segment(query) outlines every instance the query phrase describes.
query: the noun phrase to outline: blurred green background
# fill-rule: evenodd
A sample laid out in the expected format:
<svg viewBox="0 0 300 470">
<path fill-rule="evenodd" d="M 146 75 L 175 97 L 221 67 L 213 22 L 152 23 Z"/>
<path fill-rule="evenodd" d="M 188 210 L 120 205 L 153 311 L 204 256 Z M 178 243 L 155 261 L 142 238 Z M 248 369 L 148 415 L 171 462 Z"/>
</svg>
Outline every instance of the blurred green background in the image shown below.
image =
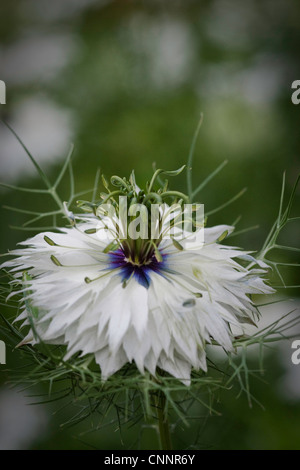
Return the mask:
<svg viewBox="0 0 300 470">
<path fill-rule="evenodd" d="M 51 0 L 12 0 L 0 5 L 0 77 L 7 85 L 7 105 L 0 105 L 0 117 L 9 122 L 53 181 L 68 152 L 70 141 L 75 143 L 74 168 L 78 192 L 92 187 L 97 167 L 108 177 L 114 174 L 127 176 L 134 168 L 140 187 L 150 178 L 153 162 L 165 169 L 176 169 L 186 162 L 190 144 L 200 113 L 204 112 L 204 120 L 196 150 L 193 171 L 194 183 L 200 182 L 227 158 L 230 162 L 199 196 L 207 211 L 220 205 L 244 188 L 249 188 L 242 198 L 209 219 L 209 225 L 232 222 L 242 215 L 238 227 L 242 229 L 258 224 L 260 228 L 234 238 L 234 244 L 253 251 L 260 248 L 277 213 L 283 172 L 286 171 L 287 189 L 290 193 L 300 167 L 299 162 L 300 141 L 299 128 L 300 107 L 291 103 L 291 83 L 300 77 L 299 62 L 300 40 L 300 3 L 292 0 L 257 0 L 167 1 Z M 207 417 L 204 410 L 195 409 L 196 423 L 188 429 L 176 429 L 178 449 L 193 445 L 197 426 L 202 430 L 197 446 L 201 448 L 235 449 L 246 448 L 300 449 L 300 366 L 293 366 L 290 360 L 291 342 L 287 342 L 267 357 L 265 383 L 255 382 L 253 391 L 267 411 L 255 406 L 250 410 L 244 397 L 236 399 L 236 392 L 225 394 L 218 406 L 222 417 Z M 59 430 L 59 424 L 69 416 L 67 410 L 52 414 L 60 405 L 25 406 L 23 394 L 13 394 L 3 386 L 0 390 L 0 447 L 25 448 L 123 448 L 115 425 L 77 437 L 90 426 L 88 422 L 68 430 Z M 0 178 L 2 182 L 29 187 L 42 187 L 34 169 L 14 137 L 4 125 L 0 124 Z M 14 248 L 17 242 L 34 233 L 12 230 L 8 226 L 20 226 L 26 219 L 20 214 L 1 209 L 0 252 Z M 1 204 L 33 210 L 52 210 L 51 201 L 14 191 L 0 190 Z M 299 224 L 286 228 L 283 238 L 285 245 L 299 246 Z M 124 447 L 136 440 L 138 429 L 125 429 Z M 288 284 L 299 284 L 299 271 L 284 272 Z M 155 439 L 146 429 L 143 445 L 151 448 Z M 185 190 L 183 175 L 170 183 L 179 190 Z M 8 351 L 8 365 L 13 368 L 18 360 L 13 352 Z M 64 200 L 70 189 L 66 180 L 60 186 Z M 0 380 L 3 384 L 8 376 L 0 365 Z M 280 303 L 268 316 L 280 316 Z M 299 290 L 287 291 L 289 297 L 299 296 Z M 294 205 L 294 213 L 299 207 L 299 190 Z"/>
</svg>

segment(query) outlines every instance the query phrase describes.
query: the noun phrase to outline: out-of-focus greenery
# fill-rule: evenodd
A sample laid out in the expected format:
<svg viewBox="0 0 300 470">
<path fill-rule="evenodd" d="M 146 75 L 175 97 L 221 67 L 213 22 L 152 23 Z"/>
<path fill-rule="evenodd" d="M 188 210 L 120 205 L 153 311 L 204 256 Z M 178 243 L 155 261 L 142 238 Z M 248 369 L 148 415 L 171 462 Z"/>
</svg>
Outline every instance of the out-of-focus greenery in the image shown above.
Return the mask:
<svg viewBox="0 0 300 470">
<path fill-rule="evenodd" d="M 134 167 L 139 185 L 143 185 L 150 176 L 153 161 L 161 168 L 174 169 L 185 163 L 200 111 L 204 112 L 204 120 L 196 150 L 193 174 L 195 182 L 202 180 L 227 158 L 230 162 L 199 196 L 207 212 L 232 197 L 244 187 L 249 187 L 244 196 L 226 209 L 210 217 L 209 224 L 232 223 L 240 215 L 239 229 L 259 224 L 260 228 L 241 235 L 232 240 L 240 247 L 256 250 L 260 248 L 276 215 L 279 203 L 282 174 L 286 170 L 287 192 L 291 190 L 299 168 L 299 108 L 291 103 L 291 82 L 300 78 L 299 63 L 300 38 L 299 33 L 300 6 L 295 2 L 283 0 L 220 1 L 110 1 L 68 2 L 32 0 L 3 2 L 0 7 L 0 52 L 4 58 L 0 76 L 7 83 L 7 104 L 0 108 L 1 117 L 13 125 L 21 104 L 35 100 L 55 106 L 59 111 L 69 113 L 75 147 L 74 168 L 79 191 L 92 187 L 97 166 L 107 175 L 128 175 Z M 202 448 L 299 448 L 300 403 L 288 403 L 278 392 L 278 381 L 283 373 L 276 353 L 266 362 L 267 384 L 254 382 L 254 393 L 266 408 L 265 412 L 256 406 L 250 410 L 245 399 L 235 400 L 235 393 L 225 393 L 219 406 L 222 417 L 203 418 Z M 84 435 L 82 441 L 72 438 L 89 425 L 58 432 L 58 424 L 67 419 L 67 412 L 61 411 L 51 418 L 49 432 L 31 445 L 35 448 L 77 448 L 91 445 L 102 448 L 120 448 L 120 436 L 112 427 Z M 10 230 L 9 225 L 20 226 L 24 221 L 22 214 L 1 210 L 0 252 L 14 248 L 15 243 L 34 233 Z M 51 210 L 52 206 L 44 198 L 11 191 L 2 191 L 1 204 L 33 210 Z M 47 173 L 53 180 L 64 157 L 52 163 L 51 142 L 45 138 L 44 146 L 48 149 Z M 194 428 L 181 430 L 179 425 L 177 448 L 186 448 L 193 442 Z M 297 246 L 299 235 L 297 224 L 288 227 L 283 235 L 285 244 Z M 33 187 L 41 184 L 33 174 L 23 179 L 21 174 L 12 184 Z M 5 168 L 12 155 L 4 154 L 0 141 L 0 175 L 5 175 Z M 285 275 L 289 284 L 299 284 L 299 272 L 289 270 Z M 145 430 L 143 445 L 151 447 L 154 437 Z M 135 429 L 125 429 L 126 446 L 135 435 Z M 8 350 L 8 365 L 14 368 L 14 353 Z M 177 190 L 185 190 L 183 177 L 179 176 Z M 8 130 L 3 127 L 0 134 L 7 139 Z M 63 181 L 63 190 L 68 197 L 69 187 Z M 203 414 L 205 410 L 195 409 L 195 417 Z M 69 150 L 66 141 L 65 156 Z M 295 290 L 288 295 L 299 294 Z"/>
</svg>

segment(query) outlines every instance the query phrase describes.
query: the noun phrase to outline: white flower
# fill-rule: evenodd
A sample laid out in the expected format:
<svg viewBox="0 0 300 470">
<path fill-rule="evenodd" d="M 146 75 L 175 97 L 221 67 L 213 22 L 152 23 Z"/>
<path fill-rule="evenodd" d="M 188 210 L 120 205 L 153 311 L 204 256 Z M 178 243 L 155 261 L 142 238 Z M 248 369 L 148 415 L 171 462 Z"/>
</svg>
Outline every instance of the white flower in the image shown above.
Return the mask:
<svg viewBox="0 0 300 470">
<path fill-rule="evenodd" d="M 92 353 L 100 367 L 104 380 L 120 369 L 125 363 L 134 361 L 141 374 L 146 369 L 153 375 L 158 367 L 186 383 L 190 381 L 191 368 L 206 370 L 206 344 L 214 340 L 227 351 L 232 351 L 232 339 L 231 326 L 253 321 L 257 312 L 248 294 L 267 294 L 274 291 L 261 279 L 264 269 L 256 268 L 248 269 L 237 263 L 236 258 L 249 258 L 248 254 L 237 249 L 222 245 L 219 240 L 224 232 L 231 232 L 234 228 L 223 225 L 204 229 L 204 246 L 190 248 L 183 240 L 181 251 L 170 240 L 163 240 L 158 244 L 141 245 L 140 241 L 116 240 L 120 244 L 107 252 L 107 247 L 111 245 L 111 238 L 104 229 L 94 230 L 99 224 L 99 218 L 92 215 L 76 216 L 77 223 L 74 227 L 61 229 L 59 233 L 45 232 L 21 243 L 22 247 L 11 253 L 16 256 L 5 264 L 19 281 L 25 294 L 23 309 L 17 320 L 25 320 L 24 324 L 29 325 L 33 321 L 37 336 L 30 331 L 25 341 L 35 343 L 41 339 L 46 343 L 67 344 L 66 359 L 79 352 L 83 355 Z M 114 220 L 103 217 L 101 221 L 114 231 Z M 28 301 L 37 314 L 35 318 L 29 318 Z M 24 278 L 24 272 L 29 276 Z"/>
</svg>

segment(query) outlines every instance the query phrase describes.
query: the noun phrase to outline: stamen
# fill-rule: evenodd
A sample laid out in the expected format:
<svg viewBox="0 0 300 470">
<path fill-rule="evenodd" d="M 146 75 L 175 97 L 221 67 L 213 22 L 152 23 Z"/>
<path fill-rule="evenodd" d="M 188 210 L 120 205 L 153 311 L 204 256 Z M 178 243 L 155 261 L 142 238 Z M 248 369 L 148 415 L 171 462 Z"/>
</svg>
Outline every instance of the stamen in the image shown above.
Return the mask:
<svg viewBox="0 0 300 470">
<path fill-rule="evenodd" d="M 109 266 L 114 269 L 120 269 L 120 274 L 122 277 L 123 287 L 125 287 L 134 276 L 138 282 L 145 287 L 149 288 L 151 279 L 150 276 L 151 270 L 159 274 L 163 275 L 163 271 L 166 269 L 165 262 L 166 255 L 163 255 L 156 245 L 156 250 L 152 245 L 152 252 L 151 250 L 146 258 L 145 255 L 145 251 L 143 250 L 139 257 L 133 253 L 126 255 L 122 248 L 109 253 L 111 261 Z"/>
<path fill-rule="evenodd" d="M 171 238 L 172 242 L 175 247 L 176 248 L 180 251 L 184 250 L 183 249 L 182 245 L 175 239 L 172 236 Z"/>
<path fill-rule="evenodd" d="M 61 268 L 62 265 L 57 258 L 53 255 L 51 255 L 50 258 L 53 263 L 57 266 L 60 266 Z"/>
<path fill-rule="evenodd" d="M 184 301 L 182 305 L 184 306 L 182 307 L 191 307 L 196 305 L 196 303 L 195 299 L 189 299 L 185 301 Z"/>
<path fill-rule="evenodd" d="M 51 246 L 57 246 L 57 244 L 47 236 L 45 234 L 44 239 L 46 243 L 47 243 Z"/>
</svg>

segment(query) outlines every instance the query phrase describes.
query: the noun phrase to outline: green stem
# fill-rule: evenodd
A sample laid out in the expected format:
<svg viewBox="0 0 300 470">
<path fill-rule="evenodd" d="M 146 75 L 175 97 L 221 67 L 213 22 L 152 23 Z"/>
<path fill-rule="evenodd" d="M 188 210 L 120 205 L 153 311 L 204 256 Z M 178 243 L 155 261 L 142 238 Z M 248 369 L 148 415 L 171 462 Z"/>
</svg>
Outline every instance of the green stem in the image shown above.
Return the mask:
<svg viewBox="0 0 300 470">
<path fill-rule="evenodd" d="M 195 147 L 200 130 L 203 120 L 203 112 L 202 114 L 201 112 L 199 121 L 195 132 L 193 138 L 189 153 L 187 165 L 187 174 L 186 172 L 187 178 L 187 189 L 189 200 L 191 203 L 192 201 L 193 196 L 192 179 L 192 166 L 193 158 Z"/>
<path fill-rule="evenodd" d="M 172 450 L 172 443 L 171 439 L 169 421 L 168 421 L 166 405 L 166 398 L 163 392 L 159 391 L 155 398 L 155 406 L 157 414 L 158 421 L 159 427 L 159 433 L 161 450 Z"/>
</svg>

